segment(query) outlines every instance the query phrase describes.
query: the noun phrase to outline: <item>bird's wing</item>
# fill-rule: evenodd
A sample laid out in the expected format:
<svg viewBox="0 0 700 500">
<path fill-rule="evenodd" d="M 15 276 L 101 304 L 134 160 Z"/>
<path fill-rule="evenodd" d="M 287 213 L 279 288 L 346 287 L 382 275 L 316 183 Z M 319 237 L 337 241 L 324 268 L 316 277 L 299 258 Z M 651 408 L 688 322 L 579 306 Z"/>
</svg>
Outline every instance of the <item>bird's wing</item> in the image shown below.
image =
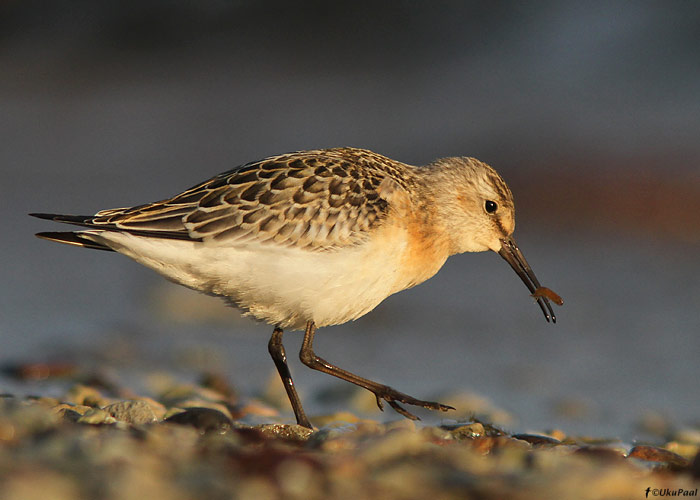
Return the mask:
<svg viewBox="0 0 700 500">
<path fill-rule="evenodd" d="M 390 177 L 394 186 L 405 187 L 406 176 L 401 170 L 409 167 L 369 151 L 345 148 L 285 154 L 247 164 L 216 176 L 169 199 L 129 208 L 103 210 L 89 218 L 70 222 L 92 227 L 158 237 L 238 244 L 249 242 L 274 244 L 316 250 L 325 250 L 357 244 L 365 240 L 371 230 L 381 224 L 389 209 L 390 202 L 380 193 L 383 179 Z"/>
</svg>

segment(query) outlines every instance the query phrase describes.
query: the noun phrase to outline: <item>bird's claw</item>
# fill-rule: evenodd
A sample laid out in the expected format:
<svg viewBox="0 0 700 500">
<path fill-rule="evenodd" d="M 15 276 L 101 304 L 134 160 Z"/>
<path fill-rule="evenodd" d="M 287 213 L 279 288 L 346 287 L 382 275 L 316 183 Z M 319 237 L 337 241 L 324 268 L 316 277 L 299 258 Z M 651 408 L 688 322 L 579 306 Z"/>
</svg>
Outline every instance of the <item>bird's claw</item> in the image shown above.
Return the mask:
<svg viewBox="0 0 700 500">
<path fill-rule="evenodd" d="M 383 400 L 380 396 L 379 394 L 375 394 L 377 405 L 380 410 L 381 411 L 383 412 L 384 411 L 384 407 Z"/>
<path fill-rule="evenodd" d="M 384 400 L 399 414 L 411 420 L 421 420 L 398 404 L 400 402 L 406 404 L 423 407 L 427 409 L 444 411 L 455 410 L 450 406 L 435 402 L 431 402 L 420 400 L 399 392 L 390 387 L 386 386 L 381 390 L 375 393 L 377 405 L 381 411 L 384 411 Z"/>
</svg>

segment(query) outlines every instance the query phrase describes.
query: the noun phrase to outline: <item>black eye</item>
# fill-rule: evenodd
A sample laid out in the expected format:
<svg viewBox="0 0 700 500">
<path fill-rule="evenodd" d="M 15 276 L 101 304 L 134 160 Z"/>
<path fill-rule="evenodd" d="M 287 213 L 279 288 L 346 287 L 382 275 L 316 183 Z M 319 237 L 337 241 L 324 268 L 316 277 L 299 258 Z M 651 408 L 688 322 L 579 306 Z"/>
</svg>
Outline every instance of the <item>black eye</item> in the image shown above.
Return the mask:
<svg viewBox="0 0 700 500">
<path fill-rule="evenodd" d="M 485 209 L 487 213 L 493 213 L 497 210 L 498 206 L 496 202 L 490 200 L 486 200 L 488 201 L 485 201 Z"/>
</svg>

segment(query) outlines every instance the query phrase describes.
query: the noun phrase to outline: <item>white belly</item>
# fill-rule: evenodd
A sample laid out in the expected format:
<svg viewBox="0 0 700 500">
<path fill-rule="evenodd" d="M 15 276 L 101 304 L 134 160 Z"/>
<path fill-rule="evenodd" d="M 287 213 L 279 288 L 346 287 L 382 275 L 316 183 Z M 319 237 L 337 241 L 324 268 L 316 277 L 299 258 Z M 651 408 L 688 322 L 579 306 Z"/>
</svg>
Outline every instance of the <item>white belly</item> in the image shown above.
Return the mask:
<svg viewBox="0 0 700 500">
<path fill-rule="evenodd" d="M 233 247 L 177 240 L 147 238 L 114 232 L 88 232 L 89 236 L 182 285 L 207 293 L 224 297 L 246 313 L 274 325 L 292 329 L 302 329 L 307 321 L 313 320 L 319 327 L 347 322 L 356 319 L 370 311 L 388 296 L 415 283 L 415 278 L 402 274 L 401 259 L 406 246 L 405 239 L 394 234 L 389 246 L 385 240 L 376 238 L 364 244 L 335 251 L 312 252 L 290 247 L 254 244 L 243 247 Z"/>
</svg>

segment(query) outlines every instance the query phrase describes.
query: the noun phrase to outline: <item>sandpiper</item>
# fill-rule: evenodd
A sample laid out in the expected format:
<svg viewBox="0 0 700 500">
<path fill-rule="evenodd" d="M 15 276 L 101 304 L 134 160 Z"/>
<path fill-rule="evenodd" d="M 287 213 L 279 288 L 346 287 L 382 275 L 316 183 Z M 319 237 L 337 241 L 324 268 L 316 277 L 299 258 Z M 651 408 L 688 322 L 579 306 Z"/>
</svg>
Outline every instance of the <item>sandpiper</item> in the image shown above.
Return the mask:
<svg viewBox="0 0 700 500">
<path fill-rule="evenodd" d="M 491 250 L 501 254 L 527 286 L 549 322 L 556 321 L 549 301 L 555 294 L 541 286 L 512 237 L 515 226 L 513 196 L 503 179 L 489 165 L 470 157 L 443 158 L 423 167 L 410 166 L 367 150 L 352 148 L 335 148 L 282 154 L 236 167 L 165 200 L 133 207 L 103 210 L 91 216 L 34 213 L 36 217 L 86 227 L 78 232 L 38 232 L 40 238 L 83 247 L 120 252 L 181 285 L 223 298 L 246 314 L 275 326 L 268 347 L 288 395 L 298 424 L 312 429 L 297 393 L 287 363 L 282 341 L 283 329 L 305 330 L 299 359 L 306 365 L 374 392 L 380 410 L 384 401 L 404 417 L 416 419 L 398 403 L 445 411 L 452 407 L 418 399 L 335 366 L 314 354 L 313 341 L 317 327 L 341 324 L 365 315 L 390 295 L 418 284 L 434 276 L 451 254 Z"/>
</svg>

